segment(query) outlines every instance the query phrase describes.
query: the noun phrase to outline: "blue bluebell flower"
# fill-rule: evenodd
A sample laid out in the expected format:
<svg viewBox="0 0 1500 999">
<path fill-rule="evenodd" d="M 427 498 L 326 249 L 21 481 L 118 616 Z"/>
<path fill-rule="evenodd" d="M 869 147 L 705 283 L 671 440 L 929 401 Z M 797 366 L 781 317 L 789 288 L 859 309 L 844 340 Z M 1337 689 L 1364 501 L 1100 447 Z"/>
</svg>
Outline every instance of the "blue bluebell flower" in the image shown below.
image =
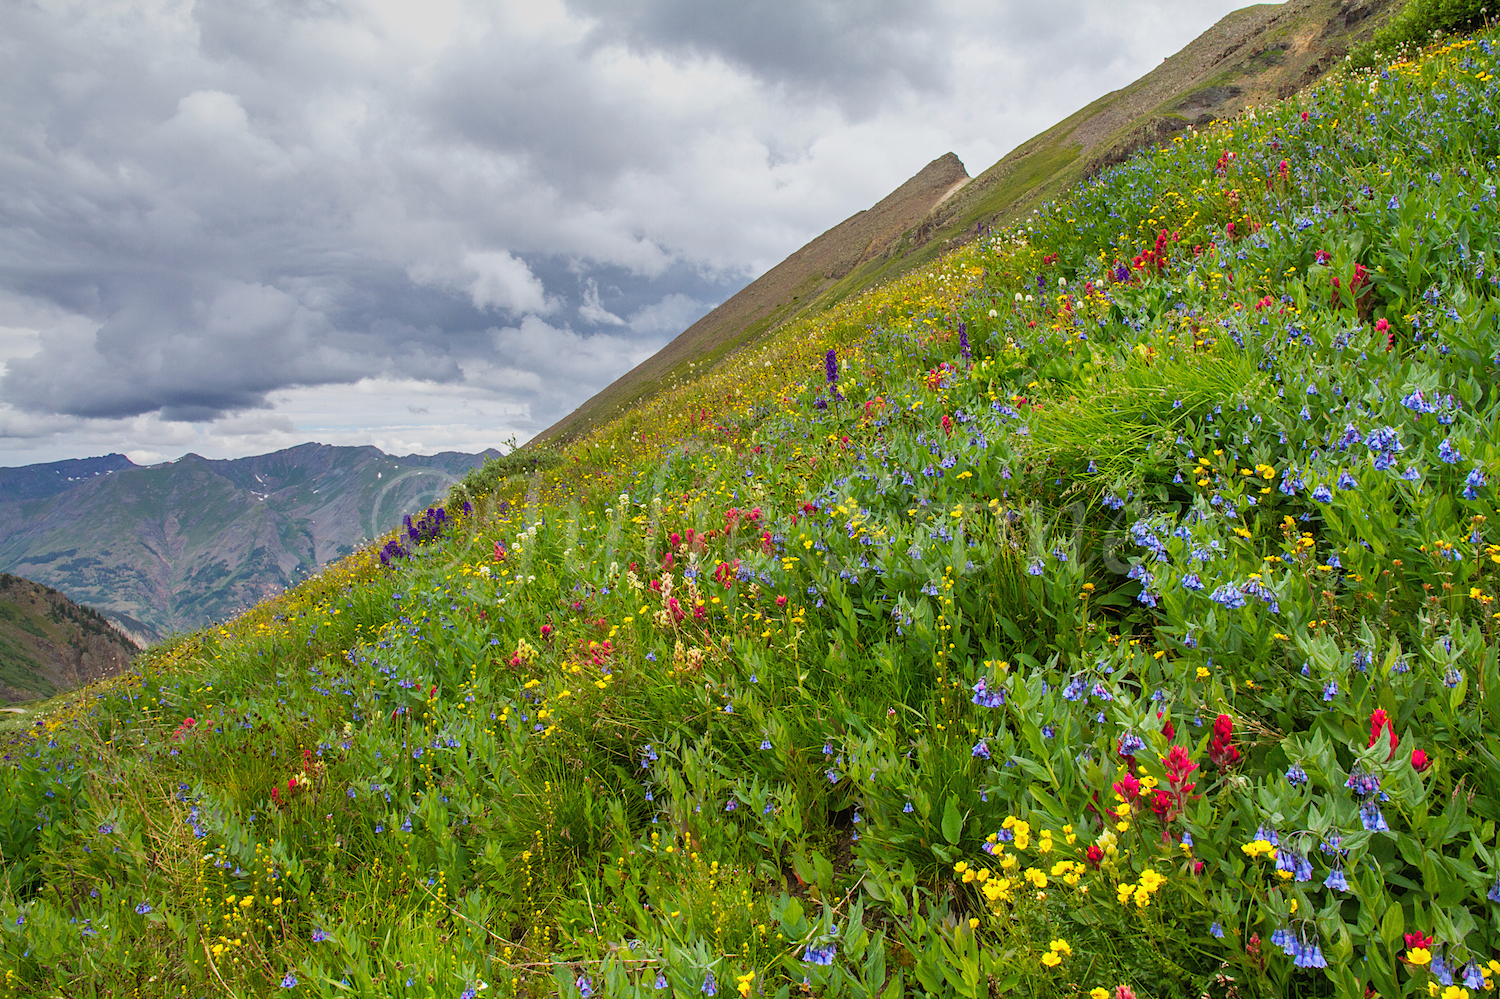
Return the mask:
<svg viewBox="0 0 1500 999">
<path fill-rule="evenodd" d="M 1429 970 L 1430 974 L 1441 984 L 1445 986 L 1453 986 L 1453 975 L 1441 950 L 1435 949 L 1432 954 Z"/>
<path fill-rule="evenodd" d="M 1400 401 L 1403 406 L 1419 414 L 1430 414 L 1437 408 L 1425 399 L 1422 391 L 1418 389 L 1410 393 Z"/>
<path fill-rule="evenodd" d="M 1285 776 L 1289 784 L 1294 787 L 1299 787 L 1307 783 L 1309 779 L 1303 767 L 1299 764 L 1293 763 L 1286 772 Z"/>
<path fill-rule="evenodd" d="M 1267 604 L 1272 613 L 1279 613 L 1279 603 L 1274 592 L 1259 579 L 1252 578 L 1245 583 L 1242 590 L 1245 595 L 1255 597 Z"/>
<path fill-rule="evenodd" d="M 1246 600 L 1240 587 L 1230 582 L 1221 585 L 1211 593 L 1209 599 L 1229 609 L 1237 609 L 1246 606 Z"/>
<path fill-rule="evenodd" d="M 1373 801 L 1369 801 L 1360 806 L 1360 815 L 1362 824 L 1365 830 L 1371 832 L 1390 831 L 1377 803 Z"/>
<path fill-rule="evenodd" d="M 1357 761 L 1344 785 L 1363 797 L 1371 797 L 1380 791 L 1380 780 L 1378 775 L 1365 770 Z"/>
<path fill-rule="evenodd" d="M 1330 488 L 1325 484 L 1319 484 L 1311 493 L 1312 499 L 1321 503 L 1330 503 L 1333 498 Z"/>
<path fill-rule="evenodd" d="M 1330 870 L 1323 883 L 1325 888 L 1337 891 L 1348 891 L 1349 887 L 1344 870 L 1340 867 L 1335 867 Z"/>
<path fill-rule="evenodd" d="M 1476 465 L 1470 472 L 1465 481 L 1465 486 L 1461 494 L 1464 499 L 1471 500 L 1478 498 L 1477 489 L 1487 484 L 1487 480 L 1480 466 Z"/>
<path fill-rule="evenodd" d="M 708 996 L 714 996 L 717 992 L 717 985 L 712 970 L 707 971 L 705 979 L 700 989 L 701 992 Z"/>
<path fill-rule="evenodd" d="M 974 695 L 971 703 L 988 708 L 995 708 L 1005 705 L 1005 693 L 1002 687 L 988 688 L 986 679 L 981 677 L 973 687 Z"/>
<path fill-rule="evenodd" d="M 1327 962 L 1318 944 L 1314 942 L 1309 944 L 1299 944 L 1294 961 L 1294 965 L 1301 968 L 1320 969 L 1327 967 Z"/>
<path fill-rule="evenodd" d="M 804 963 L 822 966 L 831 966 L 836 955 L 836 944 L 831 941 L 821 945 L 809 944 L 805 947 L 802 959 Z"/>
<path fill-rule="evenodd" d="M 971 756 L 986 759 L 992 758 L 986 740 L 982 739 L 974 745 L 971 750 Z"/>
</svg>

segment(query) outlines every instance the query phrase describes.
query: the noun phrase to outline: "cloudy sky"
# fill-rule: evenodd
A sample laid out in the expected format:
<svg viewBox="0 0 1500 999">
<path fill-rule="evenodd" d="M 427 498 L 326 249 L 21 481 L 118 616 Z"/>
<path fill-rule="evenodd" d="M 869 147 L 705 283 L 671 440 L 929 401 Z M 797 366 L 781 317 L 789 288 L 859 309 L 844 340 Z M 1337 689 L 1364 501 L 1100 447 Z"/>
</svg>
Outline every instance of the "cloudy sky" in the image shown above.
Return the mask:
<svg viewBox="0 0 1500 999">
<path fill-rule="evenodd" d="M 481 449 L 542 430 L 801 244 L 888 193 L 933 158 L 952 149 L 973 174 L 1087 102 L 1140 76 L 1240 3 L 1226 0 L 345 0 L 8 0 L 0 5 L 0 466 L 122 451 L 141 463 L 196 453 L 230 458 L 302 443 L 373 444 L 394 453 Z"/>
</svg>

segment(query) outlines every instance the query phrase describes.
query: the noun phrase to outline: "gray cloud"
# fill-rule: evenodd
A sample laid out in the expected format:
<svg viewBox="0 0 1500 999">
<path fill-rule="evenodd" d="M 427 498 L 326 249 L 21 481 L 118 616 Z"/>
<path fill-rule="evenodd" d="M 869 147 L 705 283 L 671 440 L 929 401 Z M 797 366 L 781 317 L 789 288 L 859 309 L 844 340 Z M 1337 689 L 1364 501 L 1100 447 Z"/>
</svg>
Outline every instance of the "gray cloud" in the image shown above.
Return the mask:
<svg viewBox="0 0 1500 999">
<path fill-rule="evenodd" d="M 0 414 L 0 462 L 14 464 L 125 449 L 148 455 L 249 453 L 311 437 L 392 447 L 482 447 L 547 426 L 806 240 L 881 197 L 938 153 L 955 148 L 975 173 L 1019 141 L 1155 64 L 1229 8 L 1220 0 L 1141 0 L 1127 9 L 1097 0 L 1021 3 L 808 0 L 804 3 L 568 0 L 555 4 L 442 0 L 405 4 L 355 0 L 99 0 L 83 5 L 0 4 Z"/>
<path fill-rule="evenodd" d="M 925 0 L 807 0 L 794 4 L 748 0 L 569 0 L 569 6 L 593 19 L 590 38 L 597 43 L 623 42 L 642 54 L 665 51 L 687 56 L 716 58 L 799 95 L 831 96 L 855 114 L 867 113 L 904 89 L 941 92 L 947 89 L 950 65 L 944 57 L 951 40 L 947 9 Z"/>
</svg>

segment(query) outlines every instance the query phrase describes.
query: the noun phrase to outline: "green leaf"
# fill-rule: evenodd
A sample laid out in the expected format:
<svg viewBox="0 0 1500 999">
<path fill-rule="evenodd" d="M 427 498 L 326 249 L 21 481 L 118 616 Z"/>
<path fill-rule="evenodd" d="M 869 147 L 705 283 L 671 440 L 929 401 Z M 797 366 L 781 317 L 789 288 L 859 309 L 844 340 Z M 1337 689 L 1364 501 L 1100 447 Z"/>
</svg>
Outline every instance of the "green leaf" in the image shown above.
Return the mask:
<svg viewBox="0 0 1500 999">
<path fill-rule="evenodd" d="M 1381 923 L 1381 938 L 1392 952 L 1396 951 L 1405 931 L 1404 916 L 1400 902 L 1392 902 L 1386 911 Z"/>
<path fill-rule="evenodd" d="M 950 796 L 945 806 L 942 822 L 942 833 L 946 841 L 951 845 L 957 845 L 961 835 L 964 822 L 963 816 L 958 807 L 956 796 Z"/>
</svg>

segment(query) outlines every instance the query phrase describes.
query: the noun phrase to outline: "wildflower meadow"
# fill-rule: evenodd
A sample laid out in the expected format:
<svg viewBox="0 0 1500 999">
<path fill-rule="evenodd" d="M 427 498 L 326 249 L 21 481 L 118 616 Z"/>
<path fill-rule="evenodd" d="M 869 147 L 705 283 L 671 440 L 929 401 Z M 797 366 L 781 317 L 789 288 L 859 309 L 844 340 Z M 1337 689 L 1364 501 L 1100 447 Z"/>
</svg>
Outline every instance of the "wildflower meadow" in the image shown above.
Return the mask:
<svg viewBox="0 0 1500 999">
<path fill-rule="evenodd" d="M 1297 97 L 1179 137 L 1107 170 L 1013 228 L 986 232 L 933 265 L 741 350 L 538 462 L 496 461 L 389 537 L 231 622 L 164 643 L 127 675 L 74 693 L 6 730 L 0 793 L 0 991 L 16 996 L 725 996 L 1476 997 L 1500 980 L 1500 524 L 1496 512 L 1500 289 L 1496 35 L 1482 32 L 1396 64 L 1340 73 Z"/>
</svg>

